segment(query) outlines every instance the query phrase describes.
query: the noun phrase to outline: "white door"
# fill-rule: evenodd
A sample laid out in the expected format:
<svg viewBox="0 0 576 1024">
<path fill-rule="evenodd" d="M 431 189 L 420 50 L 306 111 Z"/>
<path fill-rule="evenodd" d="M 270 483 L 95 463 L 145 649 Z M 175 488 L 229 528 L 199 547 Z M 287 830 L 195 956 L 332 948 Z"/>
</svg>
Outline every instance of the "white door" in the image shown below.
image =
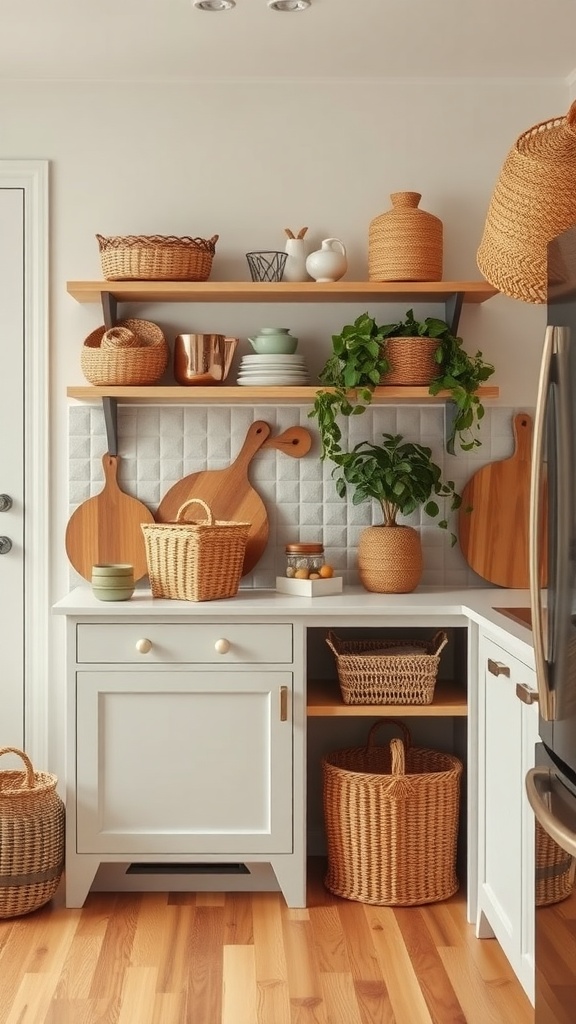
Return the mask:
<svg viewBox="0 0 576 1024">
<path fill-rule="evenodd" d="M 2 370 L 0 377 L 0 639 L 2 687 L 0 725 L 0 745 L 24 746 L 24 486 L 24 364 L 24 191 L 17 188 L 0 188 L 0 330 L 2 358 Z"/>
<path fill-rule="evenodd" d="M 25 747 L 35 759 L 45 759 L 47 753 L 48 635 L 48 451 L 46 366 L 48 362 L 47 307 L 47 163 L 43 161 L 0 161 L 0 630 L 0 746 Z"/>
</svg>

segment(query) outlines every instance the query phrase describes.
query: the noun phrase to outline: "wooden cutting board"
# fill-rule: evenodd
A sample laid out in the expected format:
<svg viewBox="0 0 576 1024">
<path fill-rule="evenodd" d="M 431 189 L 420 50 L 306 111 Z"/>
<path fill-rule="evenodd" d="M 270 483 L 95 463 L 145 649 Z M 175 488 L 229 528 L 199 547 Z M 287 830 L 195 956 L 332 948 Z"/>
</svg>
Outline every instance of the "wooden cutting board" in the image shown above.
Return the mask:
<svg viewBox="0 0 576 1024">
<path fill-rule="evenodd" d="M 476 472 L 465 485 L 462 494 L 462 504 L 458 519 L 458 531 L 460 546 L 467 563 L 484 579 L 502 587 L 525 589 L 529 587 L 528 550 L 530 485 L 533 420 L 527 413 L 520 413 L 513 418 L 514 450 L 512 457 L 486 465 Z M 545 538 L 547 533 L 545 518 L 543 514 L 540 549 L 543 553 L 543 563 L 541 569 L 541 585 L 546 586 L 547 572 Z M 468 506 L 473 510 L 466 512 Z"/>
<path fill-rule="evenodd" d="M 106 453 L 102 459 L 105 481 L 103 490 L 83 503 L 74 511 L 67 525 L 65 543 L 68 558 L 78 573 L 90 581 L 93 564 L 120 563 L 133 564 L 136 582 L 148 574 L 145 545 L 140 523 L 154 523 L 154 516 L 144 504 L 123 492 L 118 485 L 117 476 L 119 457 Z"/>
<path fill-rule="evenodd" d="M 200 498 L 209 505 L 215 520 L 249 522 L 250 526 L 242 575 L 249 573 L 262 556 L 268 540 L 269 528 L 266 508 L 260 496 L 250 483 L 248 471 L 251 460 L 261 447 L 274 447 L 294 457 L 302 457 L 311 447 L 311 435 L 305 428 L 297 427 L 290 428 L 274 438 L 270 438 L 271 427 L 264 421 L 256 421 L 250 426 L 241 449 L 233 463 L 225 469 L 200 471 L 184 477 L 170 488 L 161 501 L 155 516 L 156 522 L 175 522 L 181 505 L 192 498 Z"/>
</svg>

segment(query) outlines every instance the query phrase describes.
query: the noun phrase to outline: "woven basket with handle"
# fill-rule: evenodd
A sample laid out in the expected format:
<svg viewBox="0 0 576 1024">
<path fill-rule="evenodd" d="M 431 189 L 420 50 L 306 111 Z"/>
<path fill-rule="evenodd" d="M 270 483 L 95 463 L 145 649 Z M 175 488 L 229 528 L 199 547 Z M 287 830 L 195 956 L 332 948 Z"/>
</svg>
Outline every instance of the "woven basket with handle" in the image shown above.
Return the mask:
<svg viewBox="0 0 576 1024">
<path fill-rule="evenodd" d="M 22 915 L 41 907 L 53 897 L 61 880 L 64 865 L 65 812 L 63 803 L 56 791 L 57 779 L 55 775 L 35 770 L 26 752 L 14 747 L 1 747 L 0 756 L 11 752 L 21 758 L 25 767 L 21 769 L 0 771 L 0 917 L 7 918 Z"/>
<path fill-rule="evenodd" d="M 205 601 L 236 596 L 240 582 L 250 524 L 241 522 L 215 520 L 209 506 L 200 499 L 191 499 L 180 506 L 174 523 L 141 524 L 145 540 L 150 584 L 153 597 L 195 601 Z M 206 519 L 201 521 L 186 521 L 186 514 L 192 504 L 200 504 L 206 513 Z"/>
<path fill-rule="evenodd" d="M 405 906 L 429 903 L 447 899 L 457 891 L 456 858 L 460 787 L 462 764 L 455 756 L 412 746 L 409 730 L 401 720 L 385 718 L 377 721 L 370 729 L 366 746 L 342 749 L 323 758 L 323 798 L 328 851 L 328 867 L 325 879 L 325 886 L 338 896 L 371 904 Z M 388 747 L 376 745 L 375 734 L 384 725 L 391 725 L 401 731 L 403 739 L 393 738 Z"/>
<path fill-rule="evenodd" d="M 214 235 L 210 239 L 156 235 L 148 236 L 104 236 L 97 233 L 103 275 L 108 280 L 165 280 L 206 281 L 210 274 L 218 235 Z"/>
<path fill-rule="evenodd" d="M 335 656 L 342 697 L 344 704 L 430 704 L 433 700 L 441 653 L 448 642 L 447 634 L 440 630 L 430 641 L 396 640 L 342 640 L 330 631 L 325 641 Z"/>
<path fill-rule="evenodd" d="M 521 135 L 507 155 L 491 198 L 481 241 L 477 254 L 477 264 L 487 281 L 507 296 L 535 303 L 545 303 L 547 296 L 547 246 L 550 241 L 576 223 L 576 100 L 566 115 L 537 124 Z"/>
</svg>

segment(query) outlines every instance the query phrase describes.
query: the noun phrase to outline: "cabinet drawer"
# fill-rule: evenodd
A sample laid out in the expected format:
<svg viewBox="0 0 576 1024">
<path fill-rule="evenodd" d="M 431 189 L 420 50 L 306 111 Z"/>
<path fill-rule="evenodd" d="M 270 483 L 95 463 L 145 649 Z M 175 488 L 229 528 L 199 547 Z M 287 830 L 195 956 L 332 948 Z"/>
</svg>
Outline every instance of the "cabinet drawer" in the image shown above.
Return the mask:
<svg viewBox="0 0 576 1024">
<path fill-rule="evenodd" d="M 77 663 L 92 663 L 146 664 L 155 663 L 230 664 L 268 663 L 273 664 L 291 663 L 293 656 L 292 624 L 251 623 L 247 624 L 228 623 L 176 624 L 149 623 L 91 624 L 77 625 Z"/>
</svg>

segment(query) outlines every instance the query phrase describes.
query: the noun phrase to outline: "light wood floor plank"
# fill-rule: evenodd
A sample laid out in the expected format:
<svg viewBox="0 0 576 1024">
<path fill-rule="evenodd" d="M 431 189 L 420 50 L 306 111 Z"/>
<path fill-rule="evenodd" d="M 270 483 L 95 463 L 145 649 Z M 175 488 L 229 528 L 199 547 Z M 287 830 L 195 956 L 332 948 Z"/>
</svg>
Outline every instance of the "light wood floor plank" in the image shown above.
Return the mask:
<svg viewBox="0 0 576 1024">
<path fill-rule="evenodd" d="M 128 966 L 124 972 L 124 982 L 122 990 L 122 1002 L 117 1024 L 152 1024 L 153 1020 L 157 978 L 157 968 L 150 966 Z"/>
<path fill-rule="evenodd" d="M 257 994 L 254 946 L 229 945 L 224 947 L 223 958 L 223 975 L 224 979 L 222 1001 L 222 1024 L 253 1024 L 257 1019 Z"/>
<path fill-rule="evenodd" d="M 256 1020 L 260 1024 L 290 1024 L 291 1020 L 290 995 L 288 985 L 288 971 L 284 943 L 282 917 L 280 903 L 274 893 L 263 893 L 254 895 L 252 909 L 256 980 L 258 991 L 258 1012 Z"/>
<path fill-rule="evenodd" d="M 339 974 L 344 973 L 350 974 L 350 963 L 337 907 L 332 906 L 328 907 L 318 907 L 310 909 L 310 917 L 314 938 L 317 958 L 320 971 Z"/>
<path fill-rule="evenodd" d="M 342 927 L 347 953 L 361 1016 L 362 1024 L 397 1024 L 375 948 L 363 905 L 352 901 L 338 900 L 337 908 Z"/>
<path fill-rule="evenodd" d="M 196 910 L 195 905 L 189 906 L 167 906 L 166 911 L 167 917 L 163 948 L 157 951 L 158 971 L 157 991 L 161 993 L 186 993 L 188 986 L 188 977 L 192 956 L 193 933 Z"/>
<path fill-rule="evenodd" d="M 90 992 L 91 998 L 114 1000 L 121 997 L 124 969 L 130 961 L 139 910 L 143 897 L 124 894 L 116 899 L 114 911 L 108 921 Z"/>
<path fill-rule="evenodd" d="M 420 908 L 397 908 L 394 913 L 408 955 L 412 964 L 429 1011 L 434 1024 L 467 1024 L 461 1007 L 457 999 L 437 949 L 430 935 Z"/>
<path fill-rule="evenodd" d="M 414 1024 L 434 1024 L 429 1011 L 408 952 L 402 940 L 402 936 L 395 917 L 393 909 L 385 907 L 366 907 L 365 913 L 372 932 L 374 945 L 389 995 L 394 1014 L 399 1024 L 404 1021 Z"/>
<path fill-rule="evenodd" d="M 187 1024 L 194 1024 L 205 1021 L 209 1024 L 213 1022 L 220 1023 L 222 1010 L 224 907 L 195 907 L 193 930 L 188 977 L 188 997 L 186 1006 Z"/>
<path fill-rule="evenodd" d="M 226 894 L 225 909 L 224 932 L 223 940 L 225 945 L 237 944 L 246 945 L 253 943 L 252 912 L 252 900 L 262 894 L 240 893 Z"/>
<path fill-rule="evenodd" d="M 350 973 L 326 971 L 322 973 L 321 978 L 322 989 L 326 1008 L 326 1013 L 329 1024 L 364 1024 L 357 998 L 355 986 Z"/>
<path fill-rule="evenodd" d="M 313 935 L 310 921 L 295 918 L 292 911 L 287 910 L 283 914 L 283 934 L 288 975 L 288 984 L 292 1016 L 292 1024 L 328 1024 L 315 952 Z"/>
<path fill-rule="evenodd" d="M 157 993 L 154 1000 L 154 1004 L 152 1020 L 152 1024 L 183 1024 L 186 1020 L 186 994 L 183 990 L 182 992 L 167 992 Z"/>
</svg>

